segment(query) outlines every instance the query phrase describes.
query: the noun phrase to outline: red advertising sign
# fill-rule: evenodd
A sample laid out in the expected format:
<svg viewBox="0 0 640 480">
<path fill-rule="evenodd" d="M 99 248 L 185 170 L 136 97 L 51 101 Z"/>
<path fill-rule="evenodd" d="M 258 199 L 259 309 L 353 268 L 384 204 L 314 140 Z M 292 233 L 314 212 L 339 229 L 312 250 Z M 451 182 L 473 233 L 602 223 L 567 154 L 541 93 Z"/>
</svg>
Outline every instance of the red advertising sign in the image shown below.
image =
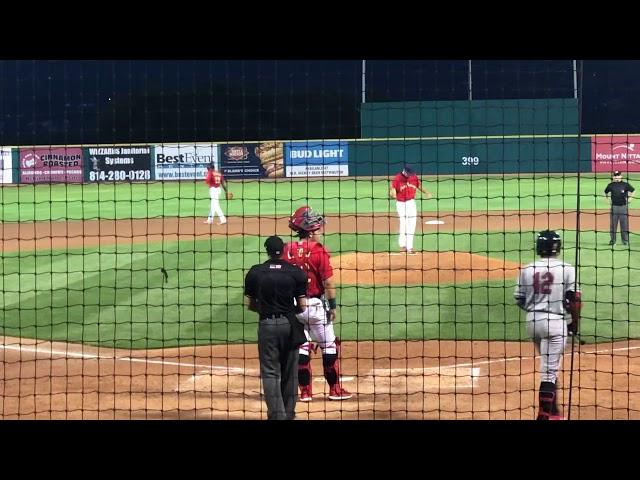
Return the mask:
<svg viewBox="0 0 640 480">
<path fill-rule="evenodd" d="M 68 183 L 75 182 L 82 183 L 84 178 L 83 169 L 83 157 L 81 148 L 74 148 L 57 147 L 53 148 L 36 148 L 20 149 L 19 159 L 20 175 L 20 183 L 40 183 L 63 182 Z"/>
<path fill-rule="evenodd" d="M 640 171 L 640 135 L 594 135 L 592 138 L 592 172 L 612 172 L 618 170 L 622 172 L 633 172 Z"/>
</svg>

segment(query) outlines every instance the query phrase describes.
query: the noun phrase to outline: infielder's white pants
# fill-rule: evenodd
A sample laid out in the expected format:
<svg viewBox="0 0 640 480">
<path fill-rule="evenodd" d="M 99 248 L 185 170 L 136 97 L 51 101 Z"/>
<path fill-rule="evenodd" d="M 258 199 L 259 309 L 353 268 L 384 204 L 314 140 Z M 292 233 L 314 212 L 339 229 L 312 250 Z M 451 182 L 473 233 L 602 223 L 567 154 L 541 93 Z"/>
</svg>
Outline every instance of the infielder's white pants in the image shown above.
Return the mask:
<svg viewBox="0 0 640 480">
<path fill-rule="evenodd" d="M 216 215 L 218 215 L 221 223 L 227 222 L 225 216 L 220 206 L 219 199 L 221 187 L 209 187 L 210 203 L 210 211 L 208 217 L 212 222 Z"/>
<path fill-rule="evenodd" d="M 337 352 L 335 341 L 336 337 L 334 331 L 333 324 L 328 321 L 328 316 L 322 300 L 318 298 L 308 298 L 307 309 L 301 314 L 297 315 L 298 320 L 304 324 L 305 328 L 305 332 L 308 342 L 302 345 L 299 350 L 299 354 L 309 355 L 309 341 L 313 341 L 317 343 L 325 354 L 336 354 Z"/>
<path fill-rule="evenodd" d="M 413 249 L 413 243 L 417 219 L 417 212 L 416 203 L 414 199 L 404 202 L 396 201 L 396 206 L 400 224 L 399 231 L 399 236 L 398 243 L 401 248 Z"/>
<path fill-rule="evenodd" d="M 567 338 L 567 325 L 564 318 L 551 318 L 544 315 L 528 313 L 527 318 L 526 327 L 528 335 L 532 337 L 537 351 L 541 357 L 540 364 L 541 381 L 555 383 L 561 366 Z"/>
</svg>

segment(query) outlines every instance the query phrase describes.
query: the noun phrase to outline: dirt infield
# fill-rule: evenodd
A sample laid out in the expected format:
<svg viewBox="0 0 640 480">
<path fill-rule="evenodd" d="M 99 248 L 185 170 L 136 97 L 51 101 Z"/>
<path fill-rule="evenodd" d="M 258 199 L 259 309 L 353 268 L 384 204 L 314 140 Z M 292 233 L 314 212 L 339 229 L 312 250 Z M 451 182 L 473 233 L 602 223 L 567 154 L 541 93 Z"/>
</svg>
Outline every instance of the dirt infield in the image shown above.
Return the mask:
<svg viewBox="0 0 640 480">
<path fill-rule="evenodd" d="M 64 343 L 5 337 L 0 341 L 0 418 L 107 419 L 266 419 L 265 405 L 261 398 L 256 344 L 148 350 L 117 350 Z M 330 402 L 327 397 L 320 356 L 313 357 L 315 401 L 297 406 L 298 419 L 534 419 L 538 385 L 537 364 L 531 342 L 475 341 L 361 341 L 344 343 L 342 369 L 344 386 L 357 395 L 345 402 Z M 225 226 L 203 224 L 201 218 L 1 224 L 1 252 L 28 251 L 53 248 L 76 248 L 249 234 L 289 234 L 286 218 L 231 218 Z M 572 419 L 640 419 L 640 341 L 576 346 Z M 343 283 L 383 282 L 418 283 L 456 282 L 516 276 L 518 265 L 461 252 L 407 256 L 359 253 L 335 258 Z M 421 232 L 524 231 L 576 228 L 575 212 L 533 213 L 529 212 L 447 213 L 422 215 Z M 328 217 L 327 233 L 397 232 L 397 217 L 387 215 Z M 581 212 L 580 227 L 584 230 L 608 231 L 608 212 Z M 560 383 L 562 405 L 567 405 L 568 356 Z M 434 218 L 445 224 L 424 224 Z"/>
<path fill-rule="evenodd" d="M 287 217 L 230 217 L 225 225 L 209 225 L 203 223 L 204 218 L 181 217 L 120 220 L 98 220 L 55 222 L 0 223 L 0 252 L 41 249 L 94 247 L 118 244 L 146 243 L 183 240 L 216 236 L 258 234 L 266 236 L 275 234 L 290 235 Z M 481 213 L 425 212 L 418 225 L 417 233 L 439 232 L 504 231 L 537 231 L 548 228 L 557 229 L 576 229 L 576 211 L 535 213 L 523 211 L 490 211 Z M 394 233 L 398 231 L 397 215 L 370 214 L 360 215 L 327 216 L 326 233 Z M 609 211 L 596 211 L 582 211 L 580 215 L 580 230 L 609 231 Z M 638 222 L 630 221 L 631 231 L 639 231 Z M 431 225 L 424 222 L 437 219 L 445 223 Z"/>
<path fill-rule="evenodd" d="M 266 419 L 265 405 L 261 398 L 256 345 L 209 346 L 147 351 L 114 350 L 53 342 L 36 342 L 26 339 L 4 338 L 0 350 L 3 378 L 0 389 L 0 410 L 2 418 L 75 419 Z M 321 359 L 316 355 L 312 362 L 315 374 L 313 403 L 297 405 L 298 419 L 533 419 L 535 414 L 538 378 L 534 373 L 537 363 L 530 342 L 409 341 L 381 342 L 344 342 L 343 364 L 344 385 L 356 395 L 348 401 L 333 402 L 326 399 L 326 383 L 321 376 Z M 576 346 L 572 419 L 640 419 L 640 341 Z M 565 369 L 564 377 L 559 380 L 561 405 L 568 403 L 568 374 Z"/>
</svg>

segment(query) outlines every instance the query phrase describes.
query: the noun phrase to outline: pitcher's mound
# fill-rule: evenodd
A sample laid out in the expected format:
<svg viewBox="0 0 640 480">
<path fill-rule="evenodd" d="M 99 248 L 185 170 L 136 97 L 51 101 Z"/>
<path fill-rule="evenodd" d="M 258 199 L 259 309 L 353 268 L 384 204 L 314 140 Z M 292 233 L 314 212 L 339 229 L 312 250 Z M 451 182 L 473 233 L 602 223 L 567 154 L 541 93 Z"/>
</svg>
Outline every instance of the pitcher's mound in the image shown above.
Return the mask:
<svg viewBox="0 0 640 480">
<path fill-rule="evenodd" d="M 412 255 L 385 252 L 381 253 L 352 253 L 339 256 L 333 260 L 335 281 L 342 284 L 385 285 L 408 285 L 450 283 L 464 283 L 517 277 L 520 267 L 519 263 L 462 252 L 420 252 Z"/>
</svg>

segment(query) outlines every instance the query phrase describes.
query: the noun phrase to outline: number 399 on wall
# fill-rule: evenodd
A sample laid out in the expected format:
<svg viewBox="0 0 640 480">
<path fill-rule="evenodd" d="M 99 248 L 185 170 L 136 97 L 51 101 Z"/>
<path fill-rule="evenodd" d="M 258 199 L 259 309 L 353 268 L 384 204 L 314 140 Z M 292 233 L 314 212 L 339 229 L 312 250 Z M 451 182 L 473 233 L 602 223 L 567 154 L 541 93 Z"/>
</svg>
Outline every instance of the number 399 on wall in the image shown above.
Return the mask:
<svg viewBox="0 0 640 480">
<path fill-rule="evenodd" d="M 479 157 L 475 156 L 463 156 L 462 159 L 462 165 L 465 166 L 475 166 L 479 165 Z"/>
</svg>

